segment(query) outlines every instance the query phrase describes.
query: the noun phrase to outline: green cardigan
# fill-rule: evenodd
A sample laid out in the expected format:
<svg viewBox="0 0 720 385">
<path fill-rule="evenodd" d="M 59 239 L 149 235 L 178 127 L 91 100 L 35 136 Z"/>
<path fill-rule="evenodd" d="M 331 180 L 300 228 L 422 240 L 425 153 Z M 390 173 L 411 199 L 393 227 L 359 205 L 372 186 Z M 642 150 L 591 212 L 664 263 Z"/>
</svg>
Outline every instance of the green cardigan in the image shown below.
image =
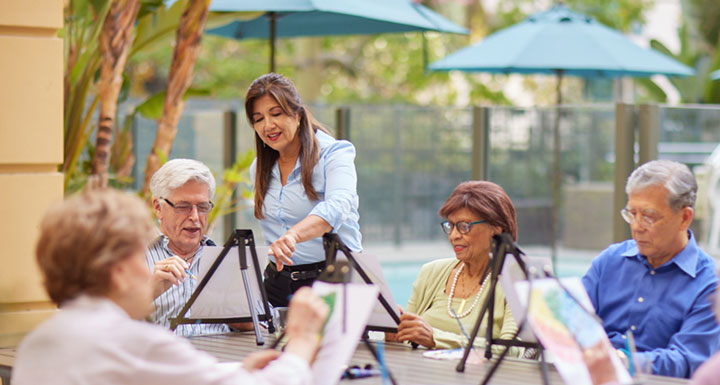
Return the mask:
<svg viewBox="0 0 720 385">
<path fill-rule="evenodd" d="M 467 339 L 461 334 L 456 320 L 447 314 L 447 296 L 444 292 L 448 278 L 459 261 L 454 258 L 434 260 L 424 265 L 418 275 L 413 285 L 413 291 L 408 302 L 406 311 L 419 315 L 428 321 L 433 328 L 433 336 L 437 349 L 450 349 L 462 347 L 467 343 Z M 493 320 L 493 338 L 510 339 L 518 329 L 501 288 L 498 284 L 495 294 L 495 308 Z M 489 282 L 483 289 L 477 304 L 469 315 L 460 319 L 466 332 L 470 334 L 490 288 Z M 484 348 L 487 319 L 484 316 L 478 336 L 475 340 L 474 346 Z M 518 357 L 524 352 L 522 348 L 513 347 L 507 355 Z M 492 346 L 493 354 L 499 354 L 504 350 L 503 346 Z M 457 309 L 459 299 L 453 299 L 454 308 Z"/>
</svg>

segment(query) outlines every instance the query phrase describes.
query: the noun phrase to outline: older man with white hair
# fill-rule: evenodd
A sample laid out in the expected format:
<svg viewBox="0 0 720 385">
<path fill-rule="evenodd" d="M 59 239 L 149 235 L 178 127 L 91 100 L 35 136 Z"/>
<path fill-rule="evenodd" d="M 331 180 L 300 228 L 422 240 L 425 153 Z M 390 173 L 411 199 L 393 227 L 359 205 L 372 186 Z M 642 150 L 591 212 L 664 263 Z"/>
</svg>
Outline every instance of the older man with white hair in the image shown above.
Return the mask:
<svg viewBox="0 0 720 385">
<path fill-rule="evenodd" d="M 212 246 L 216 245 L 205 235 L 209 213 L 213 206 L 211 199 L 215 191 L 216 182 L 208 167 L 199 161 L 188 159 L 174 159 L 165 163 L 152 177 L 150 183 L 153 207 L 160 224 L 161 235 L 151 243 L 146 252 L 147 263 L 152 272 L 152 281 L 155 309 L 150 318 L 153 322 L 169 327 L 169 318 L 177 315 L 193 293 L 198 282 L 190 278 L 186 271 L 198 276 L 199 261 L 204 245 Z M 229 327 L 224 324 L 183 324 L 176 327 L 175 334 L 186 336 L 229 332 Z"/>
<path fill-rule="evenodd" d="M 621 214 L 630 227 L 633 239 L 610 246 L 597 257 L 583 279 L 583 283 L 613 345 L 619 349 L 626 348 L 628 335 L 633 334 L 638 353 L 637 358 L 640 369 L 650 369 L 655 374 L 689 378 L 694 370 L 720 348 L 720 326 L 715 318 L 710 299 L 717 285 L 714 261 L 698 247 L 694 234 L 689 228 L 693 218 L 697 189 L 695 178 L 687 166 L 676 162 L 659 160 L 645 163 L 634 171 L 628 179 L 626 186 L 628 201 Z"/>
</svg>

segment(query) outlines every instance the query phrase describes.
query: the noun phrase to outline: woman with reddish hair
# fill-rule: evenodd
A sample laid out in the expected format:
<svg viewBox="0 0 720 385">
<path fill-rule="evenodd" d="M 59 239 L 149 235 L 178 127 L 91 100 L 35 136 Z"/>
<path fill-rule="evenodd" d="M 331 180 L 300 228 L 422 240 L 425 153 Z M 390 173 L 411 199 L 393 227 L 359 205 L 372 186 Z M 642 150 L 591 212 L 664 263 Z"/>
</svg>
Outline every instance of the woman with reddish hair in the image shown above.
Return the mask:
<svg viewBox="0 0 720 385">
<path fill-rule="evenodd" d="M 402 315 L 397 335 L 389 337 L 401 341 L 409 341 L 434 349 L 458 348 L 465 345 L 467 341 L 458 323 L 462 323 L 465 330 L 471 330 L 478 316 L 483 303 L 490 291 L 489 282 L 489 272 L 483 276 L 490 259 L 492 235 L 508 233 L 517 241 L 517 230 L 515 210 L 510 198 L 499 185 L 485 181 L 470 181 L 459 184 L 438 212 L 444 220 L 441 225 L 455 253 L 455 258 L 439 259 L 424 265 L 417 277 L 407 307 Z M 491 327 L 493 338 L 509 339 L 515 334 L 517 327 L 500 285 L 495 290 L 495 310 Z M 484 336 L 487 325 L 484 317 L 478 336 Z M 511 348 L 510 355 L 518 356 L 522 350 L 518 348 Z M 475 343 L 483 347 L 484 338 L 477 338 Z"/>
</svg>

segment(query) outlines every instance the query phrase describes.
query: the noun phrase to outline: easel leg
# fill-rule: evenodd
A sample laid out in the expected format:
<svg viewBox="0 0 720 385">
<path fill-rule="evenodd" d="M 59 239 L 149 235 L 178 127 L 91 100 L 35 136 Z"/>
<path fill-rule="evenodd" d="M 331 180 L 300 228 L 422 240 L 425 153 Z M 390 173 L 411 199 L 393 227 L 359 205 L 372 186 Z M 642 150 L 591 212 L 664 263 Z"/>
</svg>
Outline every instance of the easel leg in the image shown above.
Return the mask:
<svg viewBox="0 0 720 385">
<path fill-rule="evenodd" d="M 489 295 L 489 302 L 487 315 L 486 332 L 485 358 L 489 360 L 492 356 L 492 336 L 494 311 L 495 295 L 494 296 L 495 290 L 492 290 Z"/>
<path fill-rule="evenodd" d="M 540 349 L 540 363 L 542 376 L 544 385 L 549 385 L 549 378 L 548 371 L 547 362 L 545 359 L 544 350 L 541 346 Z"/>
<path fill-rule="evenodd" d="M 385 369 L 386 369 L 390 380 L 393 385 L 397 385 L 397 384 L 391 372 L 384 363 L 381 363 L 376 351 L 372 344 L 370 343 L 368 338 L 365 335 L 362 339 L 365 344 L 379 365 L 385 365 Z"/>
<path fill-rule="evenodd" d="M 460 372 L 464 372 L 465 366 L 474 342 L 478 335 L 482 320 L 486 313 L 489 307 L 491 299 L 494 299 L 494 293 L 497 281 L 491 277 L 490 290 L 487 297 L 484 302 L 477 319 L 474 325 L 468 341 L 468 345 L 465 347 L 462 359 L 460 361 L 456 367 L 456 371 Z M 491 264 L 488 264 L 485 269 L 482 276 L 484 277 L 491 272 Z M 489 320 L 487 329 L 492 330 L 492 322 Z M 490 344 L 492 340 L 488 340 L 487 343 Z"/>
<path fill-rule="evenodd" d="M 264 339 L 260 330 L 258 315 L 256 310 L 253 296 L 250 288 L 249 281 L 247 274 L 247 269 L 241 269 L 241 273 L 243 280 L 244 284 L 252 320 L 256 337 L 256 345 L 260 346 L 264 345 Z"/>
</svg>

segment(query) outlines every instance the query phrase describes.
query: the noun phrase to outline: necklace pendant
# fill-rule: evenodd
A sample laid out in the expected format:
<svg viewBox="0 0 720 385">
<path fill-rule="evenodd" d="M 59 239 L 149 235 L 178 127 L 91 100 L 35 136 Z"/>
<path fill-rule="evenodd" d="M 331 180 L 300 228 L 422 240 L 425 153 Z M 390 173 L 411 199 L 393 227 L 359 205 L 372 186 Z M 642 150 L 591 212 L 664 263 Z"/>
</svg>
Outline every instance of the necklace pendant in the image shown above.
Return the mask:
<svg viewBox="0 0 720 385">
<path fill-rule="evenodd" d="M 462 299 L 462 300 L 460 304 L 459 308 L 457 312 L 458 314 L 462 314 L 466 301 L 466 299 Z"/>
</svg>

